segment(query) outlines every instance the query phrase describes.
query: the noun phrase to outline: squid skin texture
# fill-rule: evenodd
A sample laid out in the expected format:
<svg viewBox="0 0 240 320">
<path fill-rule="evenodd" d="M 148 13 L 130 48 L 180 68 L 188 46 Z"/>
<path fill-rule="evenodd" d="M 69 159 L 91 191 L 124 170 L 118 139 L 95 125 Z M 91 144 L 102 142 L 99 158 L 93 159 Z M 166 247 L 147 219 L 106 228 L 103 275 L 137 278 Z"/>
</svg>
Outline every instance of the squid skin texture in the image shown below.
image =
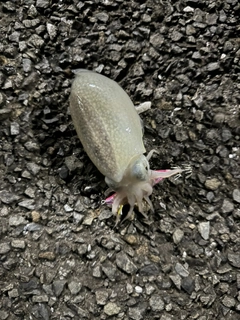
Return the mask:
<svg viewBox="0 0 240 320">
<path fill-rule="evenodd" d="M 70 98 L 70 110 L 74 125 L 79 138 L 82 143 L 85 150 L 89 157 L 101 173 L 113 181 L 120 182 L 131 159 L 144 153 L 145 149 L 142 140 L 142 129 L 140 119 L 131 100 L 124 90 L 114 81 L 102 75 L 90 71 L 80 70 L 77 74 L 73 83 Z"/>
<path fill-rule="evenodd" d="M 119 218 L 119 208 L 127 202 L 130 206 L 127 218 L 131 216 L 136 203 L 139 211 L 146 217 L 143 211 L 143 200 L 147 201 L 153 212 L 153 207 L 149 197 L 152 193 L 152 188 L 155 183 L 163 178 L 182 172 L 181 168 L 167 172 L 150 170 L 148 161 L 153 152 L 151 150 L 146 158 L 143 154 L 146 152 L 142 139 L 142 128 L 140 118 L 135 109 L 131 100 L 125 91 L 114 81 L 104 76 L 94 72 L 80 69 L 77 73 L 72 85 L 70 97 L 70 111 L 75 128 L 85 150 L 89 157 L 101 173 L 105 176 L 105 180 L 109 187 L 109 191 L 116 191 L 112 205 L 112 212 Z"/>
</svg>

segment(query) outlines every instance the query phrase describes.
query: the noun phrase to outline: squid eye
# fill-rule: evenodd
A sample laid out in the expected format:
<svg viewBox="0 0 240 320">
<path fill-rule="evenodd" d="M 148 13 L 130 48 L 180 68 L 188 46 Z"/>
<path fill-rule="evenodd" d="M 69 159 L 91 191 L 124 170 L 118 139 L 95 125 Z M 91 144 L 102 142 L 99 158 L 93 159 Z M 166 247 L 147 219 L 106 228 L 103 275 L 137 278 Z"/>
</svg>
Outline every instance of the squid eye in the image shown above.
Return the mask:
<svg viewBox="0 0 240 320">
<path fill-rule="evenodd" d="M 145 170 L 141 170 L 141 167 L 140 169 L 137 165 L 135 168 L 134 166 L 133 172 L 133 176 L 139 180 L 144 181 L 146 176 L 146 172 Z"/>
<path fill-rule="evenodd" d="M 137 160 L 133 166 L 132 171 L 132 175 L 137 179 L 141 181 L 145 181 L 147 177 L 149 168 L 148 163 L 147 163 L 144 161 L 142 161 L 138 160 L 138 162 Z"/>
</svg>

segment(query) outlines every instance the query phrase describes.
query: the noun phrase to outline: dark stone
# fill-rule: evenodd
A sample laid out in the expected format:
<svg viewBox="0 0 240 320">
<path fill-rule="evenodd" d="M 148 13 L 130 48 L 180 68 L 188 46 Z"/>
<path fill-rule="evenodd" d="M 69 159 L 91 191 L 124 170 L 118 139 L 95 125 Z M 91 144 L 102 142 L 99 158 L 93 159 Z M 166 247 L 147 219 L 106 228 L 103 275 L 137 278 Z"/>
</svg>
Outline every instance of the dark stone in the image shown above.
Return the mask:
<svg viewBox="0 0 240 320">
<path fill-rule="evenodd" d="M 191 278 L 191 276 L 187 276 L 187 277 L 182 278 L 181 282 L 181 286 L 184 290 L 185 291 L 190 295 L 191 295 L 195 288 L 195 284 L 194 279 Z"/>
<path fill-rule="evenodd" d="M 158 267 L 155 264 L 151 264 L 143 267 L 139 270 L 139 274 L 142 276 L 152 276 L 160 274 L 158 273 L 160 272 Z"/>
</svg>

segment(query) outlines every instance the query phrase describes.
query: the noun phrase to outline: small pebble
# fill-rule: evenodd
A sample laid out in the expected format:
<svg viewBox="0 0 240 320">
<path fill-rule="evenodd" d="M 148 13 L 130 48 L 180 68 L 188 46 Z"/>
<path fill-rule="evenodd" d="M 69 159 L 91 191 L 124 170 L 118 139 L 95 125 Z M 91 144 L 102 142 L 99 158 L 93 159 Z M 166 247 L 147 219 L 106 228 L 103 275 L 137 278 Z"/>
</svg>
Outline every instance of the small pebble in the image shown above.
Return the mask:
<svg viewBox="0 0 240 320">
<path fill-rule="evenodd" d="M 213 178 L 211 179 L 207 179 L 205 182 L 205 187 L 210 190 L 214 190 L 213 191 L 218 189 L 221 184 L 221 180 L 220 182 L 217 178 Z"/>
<path fill-rule="evenodd" d="M 45 259 L 50 261 L 54 261 L 56 257 L 54 253 L 52 252 L 44 251 L 46 252 L 40 252 L 38 256 L 40 259 Z"/>
<path fill-rule="evenodd" d="M 52 40 L 56 37 L 57 33 L 57 29 L 56 26 L 50 23 L 47 23 L 47 29 L 50 39 Z"/>
<path fill-rule="evenodd" d="M 208 240 L 209 239 L 210 227 L 210 223 L 209 221 L 207 222 L 200 222 L 198 226 L 198 230 L 200 234 L 204 240 Z"/>
<path fill-rule="evenodd" d="M 193 8 L 189 6 L 186 7 L 182 10 L 185 12 L 194 12 L 194 8 Z"/>
<path fill-rule="evenodd" d="M 136 272 L 137 268 L 135 265 L 127 255 L 127 254 L 121 251 L 116 256 L 116 262 L 117 266 L 128 274 L 134 274 L 132 273 Z"/>
<path fill-rule="evenodd" d="M 215 71 L 219 69 L 220 67 L 218 62 L 211 62 L 213 63 L 209 63 L 207 66 L 207 70 L 210 71 Z"/>
<path fill-rule="evenodd" d="M 164 305 L 165 307 L 164 301 L 163 301 L 161 296 L 156 294 L 153 294 L 149 300 L 149 304 L 152 310 L 156 312 L 159 312 L 164 310 Z"/>
<path fill-rule="evenodd" d="M 173 240 L 175 244 L 176 244 L 180 243 L 184 235 L 184 232 L 180 229 L 176 229 L 173 234 Z"/>
<path fill-rule="evenodd" d="M 10 127 L 10 131 L 11 135 L 19 135 L 20 131 L 20 128 L 18 123 L 16 122 L 12 122 Z"/>
<path fill-rule="evenodd" d="M 96 292 L 95 292 L 97 304 L 102 305 L 106 305 L 107 301 L 109 297 L 109 295 L 108 291 L 103 289 L 98 289 L 100 290 L 96 290 Z"/>
<path fill-rule="evenodd" d="M 240 203 L 240 189 L 234 189 L 233 192 L 233 200 L 237 202 L 238 203 Z"/>
<path fill-rule="evenodd" d="M 119 313 L 121 309 L 116 303 L 111 302 L 107 303 L 104 307 L 104 313 L 105 313 L 109 316 L 111 316 L 119 314 Z"/>
<path fill-rule="evenodd" d="M 177 273 L 178 274 L 182 277 L 187 277 L 189 275 L 189 271 L 181 264 L 180 263 L 176 263 L 175 268 L 175 270 Z"/>
<path fill-rule="evenodd" d="M 234 210 L 234 206 L 232 202 L 227 199 L 224 199 L 223 202 L 221 209 L 223 213 L 229 213 L 233 211 Z"/>
<path fill-rule="evenodd" d="M 11 248 L 9 244 L 10 243 L 0 243 L 0 254 L 3 255 L 7 253 L 11 250 Z"/>
<path fill-rule="evenodd" d="M 76 278 L 75 280 L 70 282 L 68 285 L 69 291 L 70 289 L 71 294 L 75 295 L 78 294 L 82 287 L 82 285 Z"/>
<path fill-rule="evenodd" d="M 138 286 L 135 286 L 135 292 L 141 294 L 143 291 L 142 287 Z"/>
<path fill-rule="evenodd" d="M 71 207 L 67 204 L 65 204 L 64 207 L 65 212 L 67 212 L 68 213 L 73 211 L 73 208 Z"/>
<path fill-rule="evenodd" d="M 17 215 L 16 216 L 14 215 L 12 216 L 10 216 L 9 219 L 9 226 L 19 226 L 23 224 L 25 225 L 27 222 L 27 221 L 23 216 Z"/>
<path fill-rule="evenodd" d="M 32 220 L 32 221 L 36 223 L 39 222 L 39 221 L 41 217 L 40 213 L 37 211 L 33 211 L 31 212 Z"/>
<path fill-rule="evenodd" d="M 17 240 L 12 240 L 11 245 L 13 248 L 18 249 L 25 249 L 25 247 L 26 245 L 24 240 L 20 240 L 16 239 Z"/>
</svg>

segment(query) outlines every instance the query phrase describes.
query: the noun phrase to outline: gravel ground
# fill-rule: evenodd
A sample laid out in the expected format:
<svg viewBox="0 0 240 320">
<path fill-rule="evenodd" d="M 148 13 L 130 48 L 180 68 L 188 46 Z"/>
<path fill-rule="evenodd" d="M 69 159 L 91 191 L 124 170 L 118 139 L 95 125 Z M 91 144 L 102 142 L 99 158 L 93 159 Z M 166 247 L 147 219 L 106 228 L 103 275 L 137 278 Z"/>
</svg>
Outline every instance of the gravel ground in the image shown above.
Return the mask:
<svg viewBox="0 0 240 320">
<path fill-rule="evenodd" d="M 17 0 L 0 2 L 0 122 L 0 319 L 130 319 L 134 320 L 211 319 L 240 319 L 240 108 L 240 26 L 239 21 L 240 5 L 238 0 L 117 1 L 107 0 L 89 1 L 67 0 Z M 98 71 L 117 81 L 129 94 L 135 105 L 151 100 L 152 108 L 141 115 L 145 126 L 144 142 L 147 150 L 158 149 L 160 155 L 154 155 L 151 165 L 155 170 L 190 164 L 194 173 L 190 178 L 170 179 L 156 186 L 152 198 L 156 213 L 149 213 L 148 222 L 136 211 L 133 221 L 126 221 L 114 228 L 115 220 L 109 208 L 101 204 L 106 186 L 103 178 L 84 152 L 73 127 L 68 109 L 68 100 L 72 78 L 72 69 L 85 68 Z"/>
</svg>

